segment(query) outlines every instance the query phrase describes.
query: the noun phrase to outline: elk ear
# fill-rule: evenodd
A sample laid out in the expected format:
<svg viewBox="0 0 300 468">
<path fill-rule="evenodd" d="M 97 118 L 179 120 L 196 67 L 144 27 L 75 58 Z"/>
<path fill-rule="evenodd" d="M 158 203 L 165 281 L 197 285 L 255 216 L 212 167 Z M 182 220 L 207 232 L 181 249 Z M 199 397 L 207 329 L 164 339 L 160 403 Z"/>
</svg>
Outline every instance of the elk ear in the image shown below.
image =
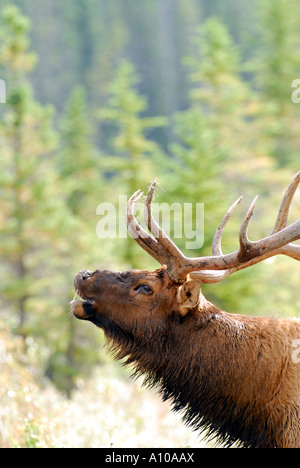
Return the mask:
<svg viewBox="0 0 300 468">
<path fill-rule="evenodd" d="M 191 280 L 180 286 L 177 292 L 177 296 L 178 308 L 180 315 L 184 316 L 198 304 L 199 298 L 202 283 L 198 280 Z"/>
</svg>

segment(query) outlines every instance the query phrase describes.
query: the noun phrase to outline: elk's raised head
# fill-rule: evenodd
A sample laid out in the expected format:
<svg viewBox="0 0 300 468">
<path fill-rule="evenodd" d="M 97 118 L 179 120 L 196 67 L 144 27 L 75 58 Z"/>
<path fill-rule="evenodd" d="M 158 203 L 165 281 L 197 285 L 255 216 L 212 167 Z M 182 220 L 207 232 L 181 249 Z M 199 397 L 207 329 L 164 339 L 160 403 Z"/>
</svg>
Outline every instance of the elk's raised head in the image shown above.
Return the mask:
<svg viewBox="0 0 300 468">
<path fill-rule="evenodd" d="M 79 319 L 88 320 L 105 329 L 105 323 L 110 329 L 113 324 L 129 333 L 134 328 L 142 333 L 147 329 L 147 325 L 151 322 L 153 328 L 167 319 L 169 315 L 183 317 L 197 306 L 199 298 L 201 282 L 197 280 L 190 280 L 181 285 L 171 279 L 165 266 L 153 272 L 138 270 L 133 270 L 129 272 L 121 272 L 99 271 L 91 272 L 84 270 L 77 273 L 74 280 L 76 292 L 85 300 L 72 301 L 73 314 Z"/>
<path fill-rule="evenodd" d="M 101 318 L 121 320 L 126 324 L 131 316 L 136 319 L 137 314 L 143 314 L 146 318 L 176 314 L 184 316 L 198 305 L 201 283 L 217 283 L 233 273 L 280 253 L 300 260 L 300 247 L 290 243 L 300 237 L 300 220 L 287 227 L 287 222 L 290 205 L 300 179 L 300 170 L 293 179 L 284 196 L 272 235 L 252 243 L 247 236 L 247 228 L 255 206 L 256 198 L 251 205 L 241 226 L 239 235 L 240 247 L 238 251 L 224 255 L 221 249 L 221 241 L 224 229 L 229 220 L 234 209 L 242 199 L 240 197 L 228 210 L 216 232 L 212 248 L 213 256 L 196 258 L 187 258 L 157 224 L 151 213 L 151 207 L 156 181 L 151 184 L 145 202 L 145 220 L 152 235 L 148 234 L 137 221 L 134 214 L 134 208 L 144 194 L 139 191 L 132 195 L 127 205 L 127 226 L 130 234 L 138 244 L 161 264 L 161 268 L 153 272 L 138 270 L 124 272 L 96 271 L 92 272 L 85 270 L 79 271 L 74 278 L 75 289 L 84 301 L 72 301 L 72 308 L 76 317 L 100 324 Z"/>
</svg>

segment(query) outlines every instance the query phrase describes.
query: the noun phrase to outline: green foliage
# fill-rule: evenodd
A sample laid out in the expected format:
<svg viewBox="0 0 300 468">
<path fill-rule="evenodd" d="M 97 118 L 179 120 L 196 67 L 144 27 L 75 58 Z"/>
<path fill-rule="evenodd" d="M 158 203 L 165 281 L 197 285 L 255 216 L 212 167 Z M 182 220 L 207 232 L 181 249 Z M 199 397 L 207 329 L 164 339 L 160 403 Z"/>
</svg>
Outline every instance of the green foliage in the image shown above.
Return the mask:
<svg viewBox="0 0 300 468">
<path fill-rule="evenodd" d="M 9 78 L 15 81 L 25 73 L 31 71 L 36 61 L 36 55 L 29 51 L 30 43 L 28 35 L 28 32 L 30 28 L 30 20 L 21 14 L 18 8 L 14 6 L 8 6 L 3 9 L 2 16 L 2 20 L 3 26 L 0 33 L 0 38 L 2 43 L 0 57 L 0 62 L 3 68 L 4 66 L 6 72 L 10 70 Z"/>
<path fill-rule="evenodd" d="M 45 107 L 35 102 L 32 91 L 26 79 L 26 74 L 32 56 L 27 50 L 28 42 L 25 35 L 27 31 L 28 21 L 14 8 L 5 8 L 3 18 L 5 35 L 0 52 L 1 56 L 11 60 L 5 64 L 13 84 L 7 99 L 4 116 L 0 125 L 2 141 L 1 160 L 4 169 L 1 178 L 1 190 L 3 207 L 2 222 L 5 227 L 2 233 L 2 248 L 8 271 L 2 270 L 1 286 L 4 297 L 14 300 L 19 316 L 19 326 L 23 327 L 27 317 L 26 303 L 32 294 L 32 282 L 38 290 L 40 277 L 36 277 L 37 264 L 42 269 L 43 259 L 49 247 L 51 234 L 57 227 L 56 223 L 59 204 L 53 189 L 56 183 L 56 175 L 50 161 L 52 151 L 56 148 L 57 140 L 53 124 L 53 108 Z M 14 290 L 10 287 L 14 282 Z M 40 283 L 40 288 L 45 287 Z"/>
<path fill-rule="evenodd" d="M 57 158 L 57 163 L 61 179 L 63 183 L 67 204 L 72 214 L 89 217 L 94 213 L 96 207 L 91 204 L 91 199 L 97 191 L 99 198 L 101 197 L 101 183 L 100 162 L 101 155 L 94 143 L 94 131 L 92 122 L 89 116 L 86 98 L 86 92 L 84 88 L 80 87 L 75 87 L 68 97 L 60 124 L 61 146 Z"/>
<path fill-rule="evenodd" d="M 191 76 L 191 81 L 198 82 L 204 80 L 212 86 L 217 86 L 218 84 L 231 83 L 234 74 L 240 71 L 238 50 L 224 24 L 216 17 L 211 17 L 202 26 L 198 28 L 197 43 L 197 48 L 200 53 L 200 57 L 196 57 L 190 58 L 189 62 L 193 65 L 196 70 Z"/>
<path fill-rule="evenodd" d="M 269 139 L 271 147 L 270 152 L 280 167 L 289 166 L 297 171 L 299 164 L 299 143 L 297 125 L 299 113 L 297 106 L 291 101 L 291 84 L 297 78 L 300 64 L 298 51 L 299 35 L 299 6 L 298 2 L 291 0 L 289 6 L 282 0 L 277 0 L 270 2 L 264 0 L 260 5 L 259 13 L 262 25 L 262 30 L 260 38 L 263 44 L 260 56 L 256 58 L 257 83 L 260 87 L 265 108 L 264 117 L 268 121 L 269 125 L 265 123 L 264 132 Z"/>
<path fill-rule="evenodd" d="M 118 70 L 115 78 L 109 88 L 110 97 L 108 101 L 108 107 L 99 111 L 99 116 L 101 120 L 111 122 L 117 130 L 117 134 L 112 138 L 112 149 L 120 156 L 114 157 L 110 157 L 106 164 L 110 172 L 116 172 L 118 175 L 122 170 L 122 178 L 127 184 L 126 188 L 135 191 L 145 179 L 145 173 L 149 176 L 149 162 L 152 156 L 161 152 L 157 144 L 145 136 L 150 131 L 158 127 L 166 125 L 166 119 L 162 117 L 143 117 L 142 114 L 147 110 L 147 100 L 137 92 L 136 86 L 140 81 L 133 66 L 129 62 L 123 61 Z"/>
<path fill-rule="evenodd" d="M 101 109 L 98 114 L 100 120 L 110 122 L 113 126 L 112 132 L 114 132 L 111 143 L 113 154 L 103 160 L 102 165 L 104 172 L 115 178 L 118 191 L 114 196 L 124 193 L 133 194 L 139 187 L 148 185 L 158 171 L 154 161 L 164 157 L 163 153 L 158 144 L 145 135 L 151 130 L 166 125 L 166 119 L 162 117 L 143 117 L 143 113 L 147 108 L 147 100 L 139 94 L 136 88 L 139 79 L 133 66 L 128 61 L 123 61 L 117 71 L 116 76 L 109 88 L 108 107 Z M 134 267 L 138 268 L 139 251 L 131 239 L 127 239 L 124 246 L 124 251 L 120 253 L 119 262 L 123 260 Z"/>
<path fill-rule="evenodd" d="M 51 377 L 63 390 L 69 390 L 72 385 L 72 378 L 62 385 L 62 376 L 67 368 L 74 371 L 76 338 L 67 313 L 62 311 L 66 306 L 66 296 L 73 293 L 72 286 L 64 283 L 65 278 L 71 278 L 76 270 L 80 269 L 78 257 L 73 254 L 74 248 L 79 241 L 74 234 L 74 243 L 70 245 L 69 240 L 72 233 L 79 232 L 79 223 L 75 215 L 82 200 L 88 203 L 87 194 L 91 194 L 93 184 L 87 184 L 88 178 L 97 179 L 97 169 L 89 152 L 92 146 L 88 143 L 89 129 L 81 123 L 86 121 L 79 107 L 83 107 L 83 94 L 78 91 L 74 92 L 74 99 L 66 116 L 63 135 L 65 144 L 63 152 L 54 156 L 54 151 L 58 151 L 58 137 L 53 123 L 54 111 L 52 106 L 43 106 L 35 100 L 32 89 L 26 78 L 28 53 L 25 46 L 29 44 L 25 37 L 27 23 L 17 9 L 13 8 L 4 10 L 5 38 L 0 53 L 6 50 L 13 37 L 17 44 L 19 34 L 23 47 L 11 47 L 11 67 L 8 71 L 14 85 L 8 96 L 4 114 L 0 127 L 2 144 L 1 157 L 2 172 L 0 189 L 2 202 L 1 223 L 1 258 L 4 265 L 0 270 L 1 284 L 1 293 L 3 300 L 8 301 L 9 307 L 15 314 L 15 329 L 26 341 L 28 336 L 36 336 L 48 349 L 49 356 L 47 361 L 41 363 L 47 374 L 51 361 Z M 55 357 L 60 352 L 65 366 L 54 365 Z M 60 175 L 57 161 L 63 161 Z M 61 290 L 63 296 L 57 295 L 57 290 Z M 54 332 L 56 326 L 61 332 Z M 87 153 L 91 157 L 88 164 Z M 78 112 L 81 120 L 79 125 Z M 19 64 L 16 70 L 15 62 Z M 81 358 L 86 357 L 84 352 Z"/>
</svg>

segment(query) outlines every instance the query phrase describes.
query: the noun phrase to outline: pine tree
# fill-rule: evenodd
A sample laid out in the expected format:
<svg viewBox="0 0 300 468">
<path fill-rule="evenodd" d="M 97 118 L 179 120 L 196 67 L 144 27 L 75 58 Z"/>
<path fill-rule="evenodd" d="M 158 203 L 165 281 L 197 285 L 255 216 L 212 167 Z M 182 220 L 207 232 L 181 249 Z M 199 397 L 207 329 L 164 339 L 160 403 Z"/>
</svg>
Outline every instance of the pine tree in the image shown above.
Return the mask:
<svg viewBox="0 0 300 468">
<path fill-rule="evenodd" d="M 101 267 L 101 261 L 110 261 L 106 250 L 101 249 L 101 243 L 96 234 L 96 206 L 103 197 L 105 185 L 99 169 L 100 163 L 100 155 L 94 144 L 94 134 L 91 119 L 88 113 L 85 88 L 78 86 L 71 91 L 66 103 L 63 114 L 59 122 L 60 138 L 60 147 L 55 156 L 56 165 L 59 175 L 64 200 L 66 207 L 66 239 L 60 251 L 61 262 L 59 272 L 64 289 L 64 297 L 71 299 L 74 295 L 73 280 L 74 273 L 85 266 L 92 270 Z M 73 320 L 62 315 L 61 321 L 56 324 L 61 330 L 61 338 L 55 350 L 50 355 L 46 365 L 46 373 L 60 389 L 66 392 L 69 396 L 74 387 L 75 381 L 79 374 L 92 368 L 94 362 L 99 362 L 98 352 L 87 344 L 92 340 L 99 341 L 99 335 L 90 330 L 84 330 Z"/>
<path fill-rule="evenodd" d="M 5 65 L 6 79 L 9 90 L 6 103 L 3 107 L 3 117 L 0 125 L 1 159 L 0 191 L 2 203 L 1 218 L 1 267 L 0 272 L 2 309 L 8 311 L 7 318 L 18 334 L 24 336 L 24 352 L 31 342 L 41 345 L 35 347 L 35 352 L 28 352 L 26 358 L 54 381 L 59 388 L 69 393 L 74 385 L 74 380 L 84 367 L 95 362 L 96 353 L 82 343 L 88 342 L 68 313 L 69 302 L 74 294 L 72 278 L 74 273 L 90 262 L 98 265 L 96 255 L 99 244 L 95 231 L 96 221 L 96 208 L 99 198 L 92 200 L 92 191 L 101 184 L 96 162 L 98 156 L 91 142 L 91 129 L 87 120 L 84 92 L 80 88 L 74 91 L 69 101 L 62 124 L 60 149 L 58 136 L 53 124 L 54 112 L 51 106 L 43 106 L 36 101 L 26 74 L 34 66 L 35 56 L 30 52 L 28 39 L 29 23 L 16 7 L 8 7 L 3 10 L 1 33 L 3 40 L 0 50 L 1 63 Z M 91 225 L 91 212 L 94 217 L 94 226 Z"/>
<path fill-rule="evenodd" d="M 223 155 L 223 159 L 229 163 L 252 159 L 255 157 L 257 150 L 248 129 L 251 125 L 251 133 L 255 133 L 256 117 L 260 109 L 260 103 L 259 98 L 251 88 L 249 84 L 242 76 L 242 71 L 246 67 L 241 58 L 240 50 L 233 40 L 224 24 L 217 18 L 211 17 L 198 29 L 195 42 L 197 52 L 196 56 L 188 59 L 187 63 L 191 69 L 189 78 L 193 86 L 191 93 L 191 100 L 194 105 L 200 107 L 204 113 L 207 124 L 214 131 L 216 144 Z"/>
<path fill-rule="evenodd" d="M 149 134 L 153 129 L 166 125 L 166 119 L 162 117 L 142 117 L 147 108 L 147 100 L 139 94 L 136 88 L 139 80 L 133 65 L 123 60 L 109 89 L 110 95 L 107 108 L 100 110 L 99 116 L 102 121 L 110 123 L 109 128 L 112 133 L 112 140 L 111 144 L 113 153 L 102 162 L 103 168 L 107 175 L 114 177 L 114 188 L 117 187 L 117 192 L 113 196 L 120 194 L 131 194 L 141 187 L 146 187 L 159 172 L 159 167 L 154 162 L 158 157 L 163 158 L 163 153 L 158 144 L 149 138 Z M 139 257 L 134 244 L 130 238 L 125 244 L 124 261 L 137 268 L 140 263 Z"/>
<path fill-rule="evenodd" d="M 242 81 L 238 79 L 237 71 L 238 67 L 238 53 L 225 27 L 216 18 L 210 18 L 199 28 L 196 38 L 196 55 L 185 59 L 190 71 L 188 77 L 191 84 L 189 108 L 185 111 L 177 114 L 175 120 L 175 134 L 178 141 L 172 145 L 172 152 L 175 156 L 177 175 L 177 180 L 174 184 L 174 190 L 181 194 L 182 198 L 205 203 L 206 212 L 205 223 L 207 232 L 211 232 L 211 226 L 226 210 L 226 200 L 223 195 L 225 189 L 224 180 L 228 167 L 234 156 L 230 152 L 232 141 L 229 134 L 235 132 L 240 120 L 240 101 L 244 98 L 245 90 Z M 204 246 L 211 245 L 211 237 L 206 237 Z"/>
<path fill-rule="evenodd" d="M 76 86 L 72 91 L 68 97 L 60 123 L 61 149 L 57 157 L 58 163 L 58 168 L 65 188 L 67 204 L 73 214 L 83 214 L 87 217 L 95 213 L 95 207 L 90 203 L 89 197 L 96 197 L 100 198 L 102 185 L 100 169 L 100 155 L 94 142 L 95 138 L 92 120 L 89 114 L 85 89 L 80 86 Z"/>
<path fill-rule="evenodd" d="M 299 36 L 299 5 L 297 1 L 291 1 L 288 6 L 284 0 L 276 0 L 269 2 L 265 0 L 257 4 L 260 28 L 259 40 L 262 45 L 254 60 L 258 84 L 264 104 L 264 112 L 262 116 L 264 120 L 264 131 L 261 138 L 268 138 L 271 146 L 270 152 L 280 167 L 289 166 L 298 169 L 299 151 L 299 140 L 298 136 L 299 116 L 298 106 L 293 103 L 291 98 L 293 90 L 292 85 L 293 81 L 298 78 L 300 62 L 298 50 Z"/>
<path fill-rule="evenodd" d="M 51 261 L 47 260 L 49 248 L 53 247 L 51 239 L 56 222 L 60 221 L 57 209 L 61 206 L 54 187 L 58 188 L 55 172 L 51 166 L 51 155 L 57 143 L 57 138 L 52 124 L 53 110 L 50 106 L 44 107 L 34 100 L 32 90 L 26 79 L 26 75 L 33 65 L 36 57 L 29 51 L 28 31 L 29 23 L 16 7 L 7 7 L 3 10 L 2 45 L 0 51 L 1 62 L 5 68 L 5 75 L 9 90 L 0 129 L 1 145 L 1 196 L 3 207 L 1 213 L 3 230 L 2 228 L 1 256 L 7 269 L 1 271 L 1 286 L 5 299 L 14 306 L 17 313 L 17 323 L 21 332 L 26 335 L 25 326 L 29 312 L 38 306 L 36 301 L 42 290 L 49 287 L 49 270 L 51 270 Z"/>
</svg>

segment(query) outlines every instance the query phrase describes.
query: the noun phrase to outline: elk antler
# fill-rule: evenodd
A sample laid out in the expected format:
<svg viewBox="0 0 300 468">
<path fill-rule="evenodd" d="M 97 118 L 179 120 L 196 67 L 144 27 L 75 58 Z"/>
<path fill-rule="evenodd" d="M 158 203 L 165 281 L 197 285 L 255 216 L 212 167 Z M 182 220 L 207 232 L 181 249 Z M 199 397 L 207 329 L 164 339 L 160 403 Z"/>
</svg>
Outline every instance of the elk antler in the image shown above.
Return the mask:
<svg viewBox="0 0 300 468">
<path fill-rule="evenodd" d="M 143 195 L 141 191 L 136 192 L 130 199 L 127 206 L 127 225 L 130 235 L 136 240 L 138 244 L 162 265 L 166 265 L 170 277 L 178 282 L 184 282 L 188 273 L 192 277 L 198 279 L 204 283 L 213 283 L 218 282 L 235 272 L 260 262 L 270 257 L 281 254 L 300 260 L 300 246 L 290 243 L 300 238 L 300 219 L 287 227 L 289 210 L 292 200 L 300 181 L 300 170 L 294 177 L 287 190 L 282 201 L 278 216 L 273 231 L 271 235 L 258 241 L 251 242 L 247 236 L 247 229 L 255 208 L 257 197 L 253 201 L 240 227 L 239 238 L 240 248 L 235 252 L 223 255 L 221 247 L 222 235 L 227 224 L 235 208 L 241 202 L 242 196 L 228 210 L 217 230 L 213 241 L 212 250 L 213 256 L 190 258 L 186 257 L 159 226 L 154 219 L 151 212 L 151 205 L 156 184 L 156 179 L 151 183 L 145 202 L 144 214 L 146 223 L 152 236 L 145 231 L 138 223 L 134 214 L 135 207 Z"/>
</svg>

